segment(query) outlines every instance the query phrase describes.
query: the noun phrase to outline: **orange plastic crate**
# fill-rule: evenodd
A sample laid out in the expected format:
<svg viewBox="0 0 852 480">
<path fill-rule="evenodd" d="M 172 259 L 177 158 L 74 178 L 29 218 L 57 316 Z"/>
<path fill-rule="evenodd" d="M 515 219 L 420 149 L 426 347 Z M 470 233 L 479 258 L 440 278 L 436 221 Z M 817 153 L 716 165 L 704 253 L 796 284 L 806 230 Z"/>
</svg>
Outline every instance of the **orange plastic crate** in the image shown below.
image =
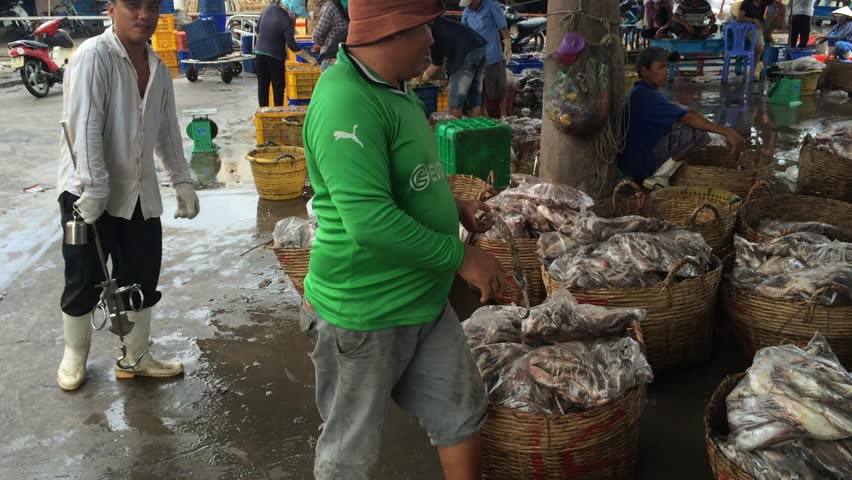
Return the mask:
<svg viewBox="0 0 852 480">
<path fill-rule="evenodd" d="M 305 99 L 310 99 L 321 74 L 321 68 L 313 65 L 293 62 L 287 62 L 286 67 L 286 94 L 288 98 L 300 100 Z"/>
<path fill-rule="evenodd" d="M 156 33 L 166 33 L 175 31 L 175 22 L 173 14 L 161 14 L 156 29 Z"/>
<path fill-rule="evenodd" d="M 155 51 L 177 51 L 177 39 L 175 30 L 174 31 L 157 33 L 152 35 L 151 42 L 152 46 Z"/>
<path fill-rule="evenodd" d="M 438 98 L 438 111 L 445 111 L 449 110 L 448 102 L 449 96 L 449 92 L 445 90 L 440 90 Z"/>
<path fill-rule="evenodd" d="M 177 68 L 179 65 L 178 55 L 176 50 L 167 50 L 163 51 L 155 51 L 160 57 L 165 65 L 170 68 Z"/>
</svg>

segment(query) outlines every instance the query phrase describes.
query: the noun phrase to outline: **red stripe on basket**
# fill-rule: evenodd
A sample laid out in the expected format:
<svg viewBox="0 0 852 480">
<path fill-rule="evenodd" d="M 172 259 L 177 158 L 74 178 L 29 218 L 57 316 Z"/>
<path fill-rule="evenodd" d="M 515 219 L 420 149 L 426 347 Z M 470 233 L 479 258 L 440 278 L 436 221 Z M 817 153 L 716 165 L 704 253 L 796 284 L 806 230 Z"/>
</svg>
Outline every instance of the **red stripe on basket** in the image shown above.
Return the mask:
<svg viewBox="0 0 852 480">
<path fill-rule="evenodd" d="M 530 454 L 530 459 L 533 469 L 533 478 L 537 480 L 544 480 L 544 464 L 542 454 L 538 451 Z M 541 444 L 542 430 L 539 428 L 533 428 L 530 433 L 535 445 L 540 446 Z"/>
<path fill-rule="evenodd" d="M 618 409 L 605 421 L 599 423 L 579 432 L 579 437 L 583 438 L 599 434 L 605 432 L 610 431 L 612 426 L 627 416 L 623 409 Z"/>
<path fill-rule="evenodd" d="M 578 464 L 574 462 L 572 452 L 566 451 L 563 456 L 564 468 L 564 474 L 565 478 L 576 478 L 580 475 L 596 472 L 598 472 L 614 465 L 622 465 L 627 461 L 626 455 L 612 458 L 602 459 L 592 463 Z M 615 471 L 620 470 L 616 468 Z"/>
</svg>

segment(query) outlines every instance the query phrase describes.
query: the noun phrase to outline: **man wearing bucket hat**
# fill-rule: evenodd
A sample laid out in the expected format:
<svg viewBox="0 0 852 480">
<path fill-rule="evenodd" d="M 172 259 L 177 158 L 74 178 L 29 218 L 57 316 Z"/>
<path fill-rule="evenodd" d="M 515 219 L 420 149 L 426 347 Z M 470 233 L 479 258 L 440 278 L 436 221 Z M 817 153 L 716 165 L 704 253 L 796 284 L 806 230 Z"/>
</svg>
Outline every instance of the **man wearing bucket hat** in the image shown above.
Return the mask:
<svg viewBox="0 0 852 480">
<path fill-rule="evenodd" d="M 627 116 L 628 127 L 625 147 L 618 161 L 618 166 L 623 174 L 641 182 L 646 189 L 664 188 L 669 186 L 669 180 L 690 153 L 699 150 L 710 143 L 708 132 L 723 135 L 730 150 L 736 154 L 743 148 L 746 140 L 733 129 L 713 123 L 696 111 L 670 102 L 658 90 L 667 86 L 669 74 L 669 62 L 677 60 L 678 55 L 659 47 L 648 47 L 639 54 L 636 65 L 640 78 L 629 92 L 625 107 Z"/>
<path fill-rule="evenodd" d="M 505 112 L 505 98 L 508 92 L 508 83 L 506 66 L 511 59 L 511 41 L 505 15 L 499 3 L 494 0 L 460 0 L 459 6 L 465 8 L 462 18 L 462 23 L 470 27 L 486 40 L 486 53 L 483 89 L 484 97 L 491 101 L 496 101 L 500 106 L 500 115 L 504 116 L 511 112 Z"/>
<path fill-rule="evenodd" d="M 176 114 L 172 80 L 167 67 L 147 43 L 157 26 L 159 15 L 159 1 L 111 0 L 107 8 L 114 25 L 102 34 L 84 41 L 74 53 L 64 77 L 63 114 L 73 151 L 64 140 L 60 152 L 58 183 L 61 220 L 64 224 L 79 215 L 86 224 L 95 225 L 105 256 L 111 260 L 112 274 L 121 286 L 140 284 L 144 299 L 139 311 L 126 313 L 135 326 L 124 338 L 126 349 L 125 365 L 136 364 L 134 368 L 115 368 L 116 378 L 131 378 L 135 376 L 172 377 L 184 372 L 181 362 L 157 360 L 148 352 L 152 308 L 163 296 L 157 289 L 162 253 L 162 229 L 160 220 L 163 210 L 153 153 L 160 158 L 175 188 L 177 199 L 176 218 L 194 218 L 200 210 L 184 153 L 180 128 Z M 105 280 L 91 227 L 87 227 L 89 241 L 84 245 L 62 245 L 62 252 L 65 263 L 65 283 L 61 298 L 65 345 L 64 354 L 57 373 L 57 381 L 62 390 L 76 390 L 84 382 L 92 333 L 91 314 L 98 303 L 101 289 L 95 286 Z M 131 305 L 126 296 L 123 303 Z"/>
<path fill-rule="evenodd" d="M 477 211 L 488 208 L 480 201 L 454 201 L 437 154 L 437 147 L 421 101 L 406 83 L 426 70 L 433 41 L 429 24 L 443 13 L 443 4 L 437 0 L 349 0 L 350 25 L 347 41 L 339 50 L 337 62 L 324 73 L 317 84 L 303 130 L 307 166 L 315 194 L 312 207 L 319 223 L 305 283 L 305 301 L 301 310 L 301 328 L 315 345 L 311 356 L 316 372 L 316 403 L 324 425 L 317 443 L 314 474 L 317 479 L 371 479 L 377 466 L 385 418 L 392 400 L 419 420 L 437 449 L 447 479 L 479 479 L 479 431 L 486 418 L 487 397 L 458 319 L 446 300 L 456 273 L 482 291 L 482 302 L 502 291 L 504 272 L 494 256 L 465 244 L 458 239 L 459 220 L 470 231 L 483 232 L 492 225 L 476 220 Z"/>
</svg>

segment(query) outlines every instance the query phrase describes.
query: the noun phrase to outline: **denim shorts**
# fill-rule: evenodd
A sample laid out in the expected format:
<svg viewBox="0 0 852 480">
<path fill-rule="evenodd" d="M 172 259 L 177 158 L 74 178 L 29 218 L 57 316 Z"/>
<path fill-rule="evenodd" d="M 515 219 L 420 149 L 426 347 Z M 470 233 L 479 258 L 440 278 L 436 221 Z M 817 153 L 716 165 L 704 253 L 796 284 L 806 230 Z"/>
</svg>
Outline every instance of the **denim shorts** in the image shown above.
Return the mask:
<svg viewBox="0 0 852 480">
<path fill-rule="evenodd" d="M 368 480 L 374 477 L 379 461 L 383 428 L 390 403 L 395 402 L 404 410 L 418 419 L 434 446 L 443 447 L 457 445 L 480 430 L 486 420 L 487 398 L 481 376 L 470 352 L 465 334 L 453 309 L 447 304 L 443 312 L 431 323 L 369 331 L 359 331 L 340 328 L 325 321 L 306 304 L 301 309 L 301 329 L 315 345 L 311 357 L 315 367 L 316 385 L 316 403 L 324 424 L 317 443 L 314 476 L 316 480 Z"/>
<path fill-rule="evenodd" d="M 463 109 L 466 105 L 469 107 L 478 107 L 482 106 L 482 93 L 485 63 L 485 48 L 483 47 L 471 51 L 467 54 L 460 69 L 450 76 L 450 89 L 448 102 L 449 108 L 456 109 Z"/>
</svg>

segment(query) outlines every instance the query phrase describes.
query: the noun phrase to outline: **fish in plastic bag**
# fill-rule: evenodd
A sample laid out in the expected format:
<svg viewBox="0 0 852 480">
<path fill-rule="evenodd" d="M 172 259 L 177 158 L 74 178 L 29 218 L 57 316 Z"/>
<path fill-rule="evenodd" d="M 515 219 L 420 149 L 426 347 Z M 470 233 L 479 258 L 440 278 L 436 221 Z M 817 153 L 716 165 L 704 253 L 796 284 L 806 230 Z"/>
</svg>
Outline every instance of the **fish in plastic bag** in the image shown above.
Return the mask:
<svg viewBox="0 0 852 480">
<path fill-rule="evenodd" d="M 562 232 L 567 233 L 569 237 L 582 244 L 590 244 L 608 240 L 616 234 L 641 232 L 648 233 L 671 231 L 680 228 L 676 225 L 656 218 L 650 218 L 634 215 L 611 218 L 602 218 L 592 214 L 578 219 L 574 224 L 563 228 Z"/>
<path fill-rule="evenodd" d="M 617 288 L 635 288 L 656 286 L 664 280 L 664 276 L 657 273 L 644 271 L 634 264 L 595 256 L 583 255 L 578 254 L 573 256 L 564 256 L 553 261 L 548 269 L 549 275 L 561 285 L 569 289 L 582 289 L 587 290 Z"/>
<path fill-rule="evenodd" d="M 307 248 L 311 246 L 314 240 L 317 226 L 315 218 L 310 220 L 303 219 L 298 217 L 288 217 L 277 222 L 273 232 L 273 247 L 294 248 Z"/>
</svg>

